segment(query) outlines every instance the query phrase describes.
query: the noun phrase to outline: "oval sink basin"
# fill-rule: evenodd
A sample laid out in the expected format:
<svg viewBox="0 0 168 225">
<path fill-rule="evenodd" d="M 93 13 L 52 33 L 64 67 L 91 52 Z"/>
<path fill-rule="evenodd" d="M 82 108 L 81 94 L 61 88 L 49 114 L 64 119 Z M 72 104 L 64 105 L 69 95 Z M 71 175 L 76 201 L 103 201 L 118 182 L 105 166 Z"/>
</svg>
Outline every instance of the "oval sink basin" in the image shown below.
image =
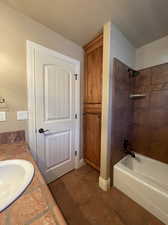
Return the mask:
<svg viewBox="0 0 168 225">
<path fill-rule="evenodd" d="M 34 168 L 32 164 L 28 161 L 24 160 L 7 160 L 5 161 L 0 161 L 0 212 L 6 208 L 14 201 L 18 198 L 30 183 L 33 177 L 34 173 Z"/>
</svg>

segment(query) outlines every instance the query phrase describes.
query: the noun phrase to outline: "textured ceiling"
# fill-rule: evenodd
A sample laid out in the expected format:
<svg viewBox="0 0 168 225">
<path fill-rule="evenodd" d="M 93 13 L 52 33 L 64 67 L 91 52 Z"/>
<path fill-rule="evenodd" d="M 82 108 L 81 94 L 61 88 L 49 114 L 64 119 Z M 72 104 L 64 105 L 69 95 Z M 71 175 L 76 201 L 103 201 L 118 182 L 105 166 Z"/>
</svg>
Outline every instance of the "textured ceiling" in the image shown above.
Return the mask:
<svg viewBox="0 0 168 225">
<path fill-rule="evenodd" d="M 1 0 L 26 15 L 45 25 L 55 31 L 61 34 L 65 37 L 75 42 L 80 45 L 84 45 L 93 38 L 96 34 L 102 30 L 103 24 L 110 20 L 119 27 L 119 28 L 132 43 L 135 47 L 139 47 L 143 45 L 167 35 L 168 33 L 168 0 Z"/>
</svg>

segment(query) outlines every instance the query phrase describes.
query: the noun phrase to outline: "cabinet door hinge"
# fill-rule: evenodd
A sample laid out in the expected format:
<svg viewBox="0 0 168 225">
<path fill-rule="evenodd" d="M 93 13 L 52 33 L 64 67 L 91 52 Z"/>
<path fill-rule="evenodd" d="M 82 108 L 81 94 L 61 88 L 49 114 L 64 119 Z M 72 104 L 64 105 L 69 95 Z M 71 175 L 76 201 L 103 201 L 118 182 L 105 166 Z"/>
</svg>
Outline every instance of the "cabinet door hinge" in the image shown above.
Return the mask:
<svg viewBox="0 0 168 225">
<path fill-rule="evenodd" d="M 79 118 L 78 117 L 76 113 L 75 115 L 75 119 Z"/>
<path fill-rule="evenodd" d="M 75 78 L 76 81 L 78 78 L 78 74 L 74 74 Z"/>
<path fill-rule="evenodd" d="M 77 151 L 75 151 L 75 156 L 77 156 Z"/>
</svg>

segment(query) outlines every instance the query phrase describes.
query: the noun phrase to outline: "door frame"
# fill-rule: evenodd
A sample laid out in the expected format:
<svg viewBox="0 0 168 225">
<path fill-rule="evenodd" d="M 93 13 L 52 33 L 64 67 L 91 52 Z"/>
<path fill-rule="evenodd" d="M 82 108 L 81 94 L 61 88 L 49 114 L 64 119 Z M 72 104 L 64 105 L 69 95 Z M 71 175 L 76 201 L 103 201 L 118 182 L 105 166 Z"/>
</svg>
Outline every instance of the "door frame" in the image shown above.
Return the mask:
<svg viewBox="0 0 168 225">
<path fill-rule="evenodd" d="M 30 150 L 35 160 L 37 161 L 37 149 L 36 134 L 37 130 L 36 125 L 36 109 L 35 88 L 35 52 L 38 51 L 42 51 L 46 53 L 46 54 L 50 54 L 55 55 L 57 58 L 65 60 L 76 65 L 75 73 L 79 75 L 75 83 L 76 87 L 75 106 L 75 110 L 77 115 L 78 115 L 76 120 L 75 141 L 75 151 L 77 151 L 77 155 L 75 155 L 75 169 L 77 169 L 81 166 L 80 153 L 80 100 L 80 61 L 77 60 L 64 55 L 54 50 L 50 49 L 38 44 L 28 40 L 26 41 L 27 59 L 27 85 L 28 107 L 29 116 L 28 123 L 28 142 Z"/>
</svg>

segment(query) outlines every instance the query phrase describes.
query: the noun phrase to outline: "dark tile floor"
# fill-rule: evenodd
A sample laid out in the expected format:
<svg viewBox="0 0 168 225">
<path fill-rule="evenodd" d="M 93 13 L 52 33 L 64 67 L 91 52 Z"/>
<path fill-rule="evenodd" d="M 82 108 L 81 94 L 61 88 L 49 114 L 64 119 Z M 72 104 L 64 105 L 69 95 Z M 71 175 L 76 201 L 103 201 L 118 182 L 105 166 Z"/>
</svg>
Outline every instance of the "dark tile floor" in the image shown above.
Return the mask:
<svg viewBox="0 0 168 225">
<path fill-rule="evenodd" d="M 98 180 L 99 174 L 95 170 L 88 166 L 84 166 L 78 170 L 73 171 L 67 174 L 50 184 L 49 183 L 49 187 L 57 203 L 61 209 L 69 225 L 164 225 L 153 216 L 122 193 L 113 187 L 109 192 L 105 192 L 101 190 L 98 186 Z"/>
</svg>

